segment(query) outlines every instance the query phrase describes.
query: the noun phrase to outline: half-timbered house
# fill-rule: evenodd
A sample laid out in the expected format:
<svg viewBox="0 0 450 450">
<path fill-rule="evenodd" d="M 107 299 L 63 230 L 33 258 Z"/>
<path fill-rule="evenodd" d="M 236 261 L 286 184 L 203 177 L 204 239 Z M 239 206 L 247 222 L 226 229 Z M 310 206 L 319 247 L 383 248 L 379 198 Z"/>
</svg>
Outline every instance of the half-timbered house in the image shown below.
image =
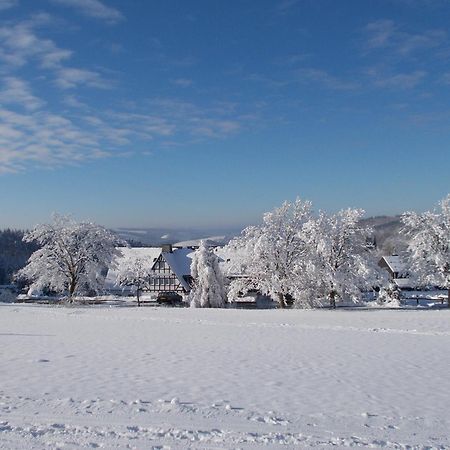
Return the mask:
<svg viewBox="0 0 450 450">
<path fill-rule="evenodd" d="M 122 287 L 117 285 L 117 278 L 121 265 L 126 260 L 134 258 L 142 260 L 150 266 L 147 292 L 158 294 L 164 292 L 176 292 L 180 294 L 188 294 L 191 288 L 192 280 L 190 269 L 192 252 L 191 248 L 184 248 L 174 249 L 170 246 L 163 246 L 162 248 L 158 247 L 140 248 L 121 248 L 119 249 L 122 254 L 118 259 L 116 268 L 109 269 L 105 281 L 105 288 L 107 292 L 114 294 L 119 294 L 128 295 L 132 293 L 133 287 Z"/>
</svg>

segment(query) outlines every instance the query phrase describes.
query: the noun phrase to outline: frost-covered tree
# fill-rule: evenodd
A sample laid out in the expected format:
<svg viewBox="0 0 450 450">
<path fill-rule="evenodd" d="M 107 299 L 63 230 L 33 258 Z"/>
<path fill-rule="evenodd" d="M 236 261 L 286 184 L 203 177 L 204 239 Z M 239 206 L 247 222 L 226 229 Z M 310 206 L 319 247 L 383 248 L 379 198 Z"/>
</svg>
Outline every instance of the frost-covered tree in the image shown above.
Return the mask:
<svg viewBox="0 0 450 450">
<path fill-rule="evenodd" d="M 330 215 L 321 212 L 316 222 L 312 223 L 311 236 L 311 246 L 312 252 L 310 262 L 311 269 L 308 279 L 317 295 L 323 300 L 327 299 L 332 307 L 336 307 L 336 299 L 350 299 L 357 302 L 361 297 L 362 292 L 371 289 L 382 282 L 383 275 L 377 265 L 375 256 L 368 247 L 367 242 L 372 233 L 371 228 L 361 225 L 361 219 L 365 211 L 358 209 L 346 209 Z"/>
<path fill-rule="evenodd" d="M 189 296 L 192 307 L 215 308 L 220 308 L 225 307 L 227 299 L 223 275 L 219 266 L 219 259 L 212 249 L 207 247 L 204 241 L 201 241 L 199 248 L 195 252 L 192 259 L 191 268 L 191 272 L 194 282 L 193 287 Z"/>
<path fill-rule="evenodd" d="M 411 274 L 416 278 L 418 282 L 428 285 L 435 285 L 448 289 L 448 305 L 450 308 L 450 193 L 447 197 L 440 201 L 439 208 L 432 211 L 428 211 L 421 214 L 413 212 L 408 212 L 402 215 L 402 221 L 404 225 L 402 231 L 409 239 L 406 257 Z"/>
<path fill-rule="evenodd" d="M 138 307 L 140 305 L 140 292 L 149 288 L 149 284 L 152 278 L 151 275 L 151 271 L 153 264 L 152 258 L 136 257 L 132 254 L 127 254 L 123 261 L 121 261 L 117 277 L 117 283 L 121 286 L 130 286 L 135 288 Z"/>
<path fill-rule="evenodd" d="M 41 247 L 31 255 L 26 266 L 17 273 L 18 277 L 24 277 L 31 282 L 30 290 L 41 290 L 45 288 L 55 292 L 67 294 L 70 299 L 76 295 L 89 290 L 99 291 L 103 287 L 104 279 L 103 271 L 108 267 L 114 266 L 114 261 L 119 253 L 115 246 L 123 244 L 122 240 L 106 229 L 93 223 L 83 222 L 78 222 L 67 216 L 55 215 L 51 224 L 39 225 L 23 237 L 26 242 L 35 242 Z"/>
<path fill-rule="evenodd" d="M 278 300 L 280 307 L 285 307 L 288 299 L 292 299 L 296 307 L 314 307 L 328 300 L 333 308 L 339 298 L 357 300 L 361 297 L 362 292 L 382 283 L 383 276 L 368 245 L 371 229 L 360 224 L 363 210 L 348 209 L 332 215 L 325 214 L 313 215 L 311 203 L 298 199 L 293 203 L 286 202 L 279 208 L 270 213 L 265 213 L 262 225 L 245 229 L 239 237 L 231 241 L 226 251 L 231 262 L 228 266 L 228 273 L 242 274 L 231 282 L 231 296 L 255 289 Z"/>
<path fill-rule="evenodd" d="M 230 287 L 230 295 L 235 295 L 255 289 L 277 300 L 281 309 L 287 306 L 287 299 L 292 298 L 300 305 L 311 306 L 309 297 L 304 295 L 302 288 L 305 268 L 310 250 L 307 232 L 313 219 L 311 202 L 297 199 L 294 203 L 284 202 L 282 206 L 263 215 L 263 225 L 249 227 L 243 230 L 240 236 L 232 240 L 228 246 L 227 252 L 232 254 L 228 271 L 244 275 L 233 280 Z"/>
</svg>

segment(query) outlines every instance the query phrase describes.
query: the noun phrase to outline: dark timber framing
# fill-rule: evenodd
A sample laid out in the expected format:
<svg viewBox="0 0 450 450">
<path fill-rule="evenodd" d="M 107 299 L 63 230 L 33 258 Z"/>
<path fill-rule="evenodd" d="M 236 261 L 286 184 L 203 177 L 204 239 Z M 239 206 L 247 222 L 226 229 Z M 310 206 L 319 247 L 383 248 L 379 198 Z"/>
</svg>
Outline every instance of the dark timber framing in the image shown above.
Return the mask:
<svg viewBox="0 0 450 450">
<path fill-rule="evenodd" d="M 155 274 L 152 279 L 148 290 L 150 292 L 164 292 L 171 291 L 180 293 L 184 293 L 185 291 L 178 278 L 172 270 L 162 254 L 156 259 L 151 271 Z"/>
</svg>

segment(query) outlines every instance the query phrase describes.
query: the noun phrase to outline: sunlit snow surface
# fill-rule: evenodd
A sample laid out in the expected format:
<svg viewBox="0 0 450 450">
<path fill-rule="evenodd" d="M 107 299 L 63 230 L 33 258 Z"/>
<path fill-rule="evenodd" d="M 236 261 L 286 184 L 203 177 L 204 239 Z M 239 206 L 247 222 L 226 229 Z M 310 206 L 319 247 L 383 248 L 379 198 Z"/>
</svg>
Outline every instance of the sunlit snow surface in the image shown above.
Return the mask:
<svg viewBox="0 0 450 450">
<path fill-rule="evenodd" d="M 81 448 L 192 449 L 347 447 L 427 449 L 450 448 L 450 349 L 450 310 L 382 310 L 294 311 L 203 310 L 160 308 L 57 307 L 0 304 L 0 449 L 76 449 Z"/>
</svg>

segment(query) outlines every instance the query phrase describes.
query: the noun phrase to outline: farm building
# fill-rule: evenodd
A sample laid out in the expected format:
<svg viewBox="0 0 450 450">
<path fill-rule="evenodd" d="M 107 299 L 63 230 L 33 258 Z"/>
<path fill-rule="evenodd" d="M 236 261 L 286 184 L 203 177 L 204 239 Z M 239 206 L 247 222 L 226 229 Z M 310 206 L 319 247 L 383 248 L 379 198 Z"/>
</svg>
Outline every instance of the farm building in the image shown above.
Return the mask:
<svg viewBox="0 0 450 450">
<path fill-rule="evenodd" d="M 193 281 L 191 274 L 190 267 L 194 250 L 191 246 L 184 248 L 174 248 L 168 244 L 162 247 L 146 247 L 132 248 L 124 247 L 119 249 L 122 255 L 117 262 L 117 267 L 108 270 L 105 280 L 105 289 L 108 293 L 118 295 L 135 295 L 135 288 L 130 286 L 120 286 L 117 282 L 117 278 L 122 265 L 126 262 L 134 259 L 143 261 L 151 267 L 149 284 L 145 291 L 156 296 L 165 292 L 175 292 L 181 295 L 189 294 Z M 231 307 L 240 308 L 270 308 L 274 306 L 272 299 L 253 290 L 244 296 L 230 300 Z M 215 247 L 214 251 L 219 258 L 222 269 L 227 272 L 226 267 L 230 261 L 222 252 L 221 247 Z M 227 273 L 229 280 L 243 275 L 231 274 Z"/>
<path fill-rule="evenodd" d="M 386 269 L 389 274 L 390 278 L 399 288 L 404 289 L 412 289 L 413 287 L 405 264 L 402 260 L 400 256 L 396 255 L 390 256 L 383 256 L 378 263 L 379 267 Z"/>
<path fill-rule="evenodd" d="M 182 248 L 174 249 L 169 245 L 161 247 L 119 248 L 122 255 L 117 262 L 117 268 L 109 269 L 105 281 L 105 288 L 108 293 L 128 295 L 133 294 L 133 288 L 129 287 L 122 287 L 117 284 L 117 277 L 121 266 L 127 260 L 134 259 L 143 261 L 151 267 L 151 279 L 149 287 L 146 291 L 151 293 L 174 292 L 181 294 L 185 294 L 189 292 L 191 288 L 192 278 L 190 274 L 190 269 L 192 249 L 188 248 Z"/>
</svg>

